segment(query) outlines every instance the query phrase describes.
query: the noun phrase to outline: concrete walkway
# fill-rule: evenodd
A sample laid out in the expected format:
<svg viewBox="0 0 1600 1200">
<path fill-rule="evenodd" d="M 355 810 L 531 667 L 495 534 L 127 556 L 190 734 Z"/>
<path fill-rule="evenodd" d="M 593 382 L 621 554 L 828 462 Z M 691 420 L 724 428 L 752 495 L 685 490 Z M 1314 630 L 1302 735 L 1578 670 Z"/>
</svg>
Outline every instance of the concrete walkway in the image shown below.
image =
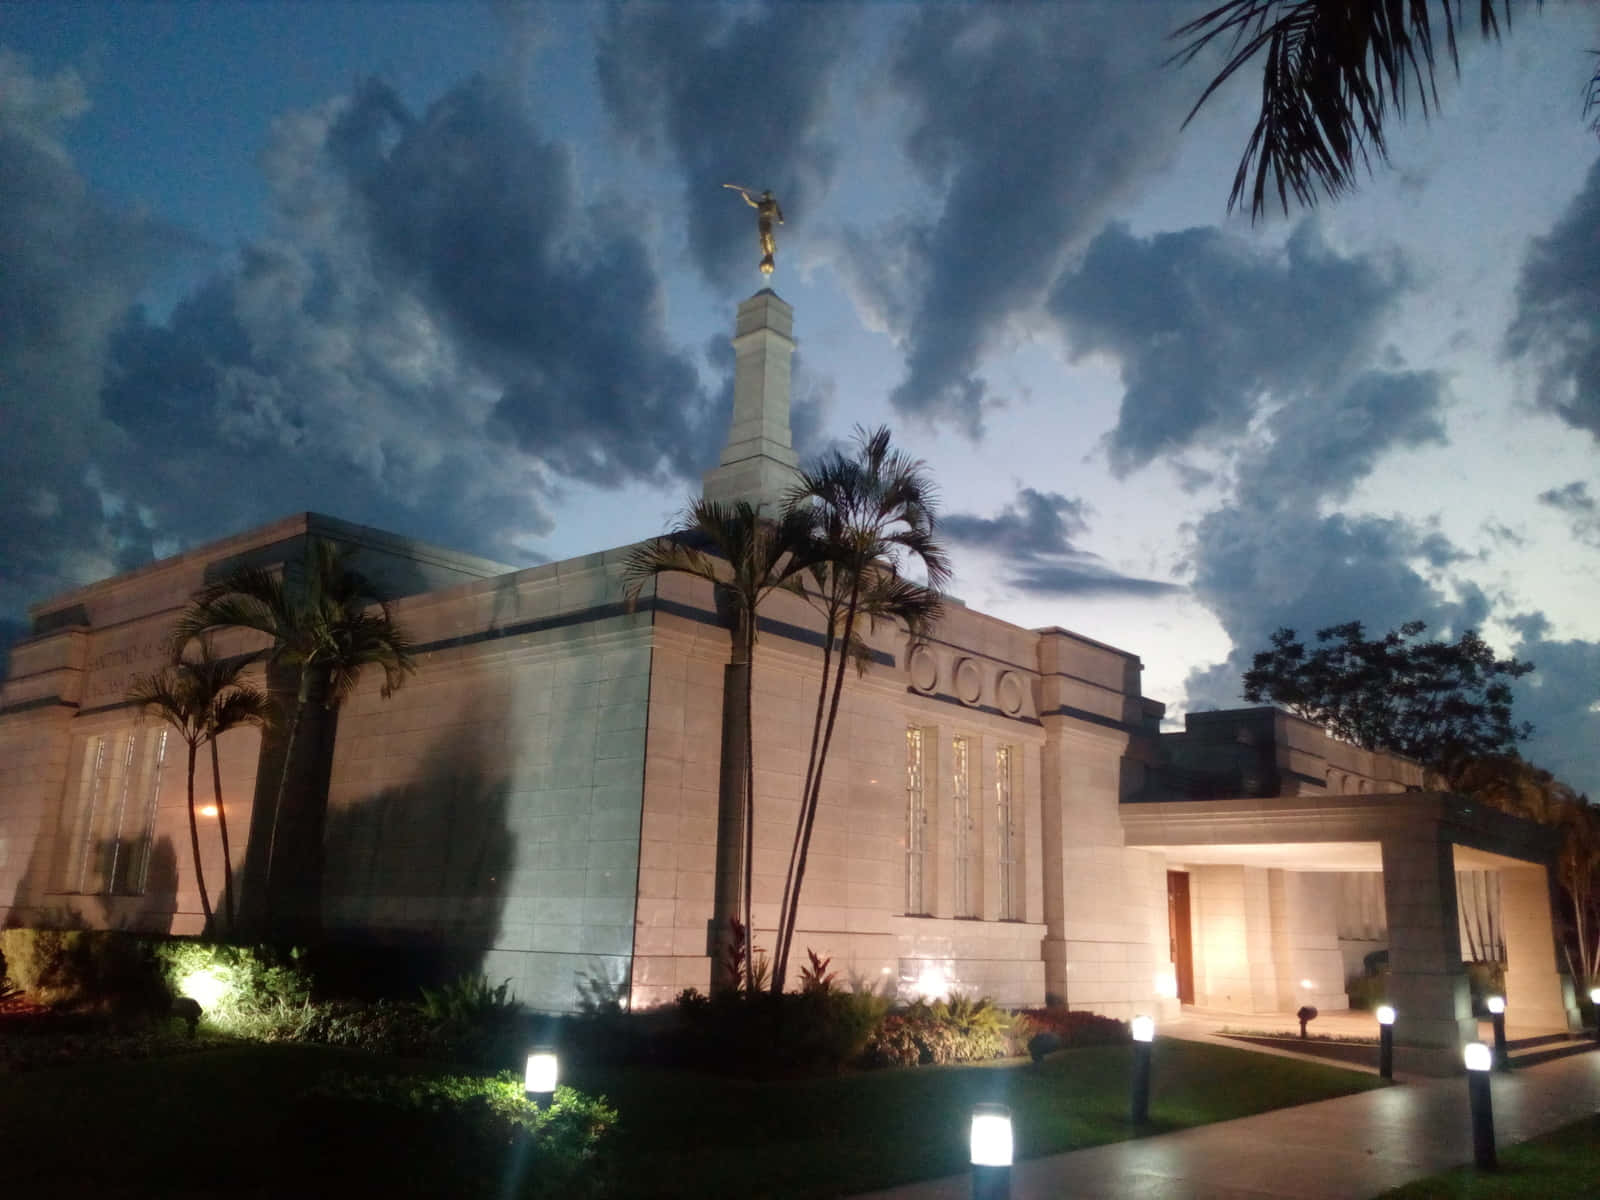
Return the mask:
<svg viewBox="0 0 1600 1200">
<path fill-rule="evenodd" d="M 1057 1200 L 1068 1196 L 1166 1200 L 1239 1197 L 1308 1200 L 1365 1200 L 1393 1187 L 1473 1160 L 1466 1080 L 1455 1078 L 1419 1081 L 1178 1132 L 1128 1141 L 1020 1163 L 1013 1169 L 1012 1200 Z M 1497 1143 L 1504 1148 L 1600 1111 L 1600 1053 L 1591 1052 L 1493 1076 L 1492 1091 Z M 971 1194 L 970 1176 L 962 1175 L 872 1194 L 880 1200 L 966 1200 Z M 1159 1110 L 1159 1079 L 1152 1103 Z"/>
</svg>

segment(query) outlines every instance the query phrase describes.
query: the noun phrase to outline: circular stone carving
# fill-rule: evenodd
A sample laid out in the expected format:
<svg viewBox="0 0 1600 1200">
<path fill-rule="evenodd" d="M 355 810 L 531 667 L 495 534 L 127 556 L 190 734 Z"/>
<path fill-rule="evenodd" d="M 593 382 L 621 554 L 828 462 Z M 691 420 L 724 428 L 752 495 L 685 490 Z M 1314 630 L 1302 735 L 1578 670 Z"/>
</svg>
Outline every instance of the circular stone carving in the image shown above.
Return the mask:
<svg viewBox="0 0 1600 1200">
<path fill-rule="evenodd" d="M 1022 680 L 1013 672 L 1006 672 L 999 679 L 996 690 L 998 706 L 1005 715 L 1015 717 L 1021 713 L 1025 698 L 1025 690 Z"/>
<path fill-rule="evenodd" d="M 967 657 L 957 664 L 954 676 L 955 690 L 958 699 L 967 704 L 974 705 L 978 703 L 982 692 L 982 675 L 976 662 Z"/>
<path fill-rule="evenodd" d="M 938 662 L 936 656 L 926 647 L 920 646 L 912 650 L 909 661 L 909 674 L 912 687 L 924 693 L 935 691 L 938 681 Z"/>
</svg>

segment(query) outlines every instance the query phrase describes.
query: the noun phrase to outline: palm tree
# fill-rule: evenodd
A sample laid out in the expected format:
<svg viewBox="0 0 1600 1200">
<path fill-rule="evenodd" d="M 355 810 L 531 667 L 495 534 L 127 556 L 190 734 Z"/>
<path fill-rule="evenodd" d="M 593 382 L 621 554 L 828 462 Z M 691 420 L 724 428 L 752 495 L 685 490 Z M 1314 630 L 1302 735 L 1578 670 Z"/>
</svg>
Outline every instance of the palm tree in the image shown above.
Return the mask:
<svg viewBox="0 0 1600 1200">
<path fill-rule="evenodd" d="M 1230 212 L 1250 189 L 1253 220 L 1265 211 L 1269 175 L 1274 178 L 1280 204 L 1287 213 L 1289 192 L 1302 204 L 1314 205 L 1319 191 L 1334 199 L 1354 186 L 1358 170 L 1388 157 L 1384 126 L 1391 113 L 1403 119 L 1407 104 L 1415 101 L 1425 119 L 1437 105 L 1435 25 L 1430 0 L 1228 0 L 1172 33 L 1184 42 L 1171 61 L 1188 63 L 1215 43 L 1226 46 L 1227 61 L 1189 113 L 1185 125 L 1220 86 L 1265 50 L 1259 118 L 1239 164 L 1228 203 Z M 1458 72 L 1457 29 L 1463 18 L 1461 0 L 1438 0 L 1445 51 Z M 1478 0 L 1481 35 L 1499 37 L 1500 27 L 1494 0 Z M 1587 89 L 1585 115 L 1600 101 L 1599 72 Z M 1507 28 L 1511 19 L 1510 0 L 1501 0 Z"/>
<path fill-rule="evenodd" d="M 375 585 L 350 565 L 348 552 L 323 539 L 308 539 L 302 564 L 295 576 L 259 567 L 244 567 L 200 591 L 178 622 L 173 636 L 176 646 L 220 629 L 245 629 L 267 635 L 272 643 L 256 655 L 272 667 L 285 667 L 295 671 L 296 686 L 265 854 L 265 918 L 269 922 L 285 869 L 276 854 L 297 739 L 313 696 L 319 692 L 323 711 L 334 712 L 353 689 L 368 666 L 377 666 L 385 675 L 381 693 L 387 699 L 415 669 L 412 640 L 397 624 Z M 316 800 L 325 798 L 326 778 L 311 781 L 313 794 L 303 798 L 310 825 L 307 837 L 319 845 L 323 813 Z M 312 877 L 317 874 L 314 863 L 301 865 Z M 314 921 L 315 912 L 301 914 Z"/>
<path fill-rule="evenodd" d="M 823 613 L 825 628 L 823 669 L 805 781 L 782 904 L 771 987 L 774 996 L 783 990 L 813 829 L 848 663 L 863 672 L 871 657 L 860 631 L 885 620 L 906 626 L 913 641 L 924 636 L 941 613 L 940 592 L 950 576 L 948 558 L 934 536 L 935 489 L 922 462 L 892 448 L 887 427 L 870 431 L 857 427 L 854 458 L 836 451 L 803 475 L 788 504 L 791 510 L 813 510 L 818 527 L 818 560 L 809 571 L 816 589 L 806 593 Z M 903 578 L 901 569 L 915 565 L 927 575 L 927 587 Z"/>
<path fill-rule="evenodd" d="M 732 844 L 741 844 L 742 881 L 736 903 L 752 948 L 744 956 L 747 991 L 756 992 L 752 922 L 754 811 L 753 698 L 752 667 L 758 632 L 758 612 L 763 601 L 776 590 L 797 591 L 800 577 L 814 559 L 813 516 L 808 509 L 789 507 L 775 519 L 763 518 L 758 507 L 744 500 L 728 504 L 702 499 L 693 504 L 673 532 L 633 548 L 624 564 L 628 601 L 634 604 L 645 585 L 668 573 L 682 573 L 711 583 L 725 612 L 731 640 L 730 658 L 724 674 L 723 791 L 741 827 Z M 719 860 L 726 834 L 719 830 Z M 719 928 L 728 914 L 718 911 Z"/>
<path fill-rule="evenodd" d="M 198 747 L 210 742 L 225 872 L 225 899 L 230 930 L 234 923 L 231 856 L 227 838 L 216 741 L 223 732 L 247 723 L 264 723 L 268 709 L 266 697 L 261 691 L 239 679 L 248 664 L 245 658 L 217 660 L 208 639 L 201 639 L 199 659 L 179 658 L 158 673 L 136 677 L 127 698 L 172 725 L 187 745 L 187 798 L 192 854 L 207 936 L 213 932 L 215 920 L 203 874 L 194 788 Z"/>
</svg>

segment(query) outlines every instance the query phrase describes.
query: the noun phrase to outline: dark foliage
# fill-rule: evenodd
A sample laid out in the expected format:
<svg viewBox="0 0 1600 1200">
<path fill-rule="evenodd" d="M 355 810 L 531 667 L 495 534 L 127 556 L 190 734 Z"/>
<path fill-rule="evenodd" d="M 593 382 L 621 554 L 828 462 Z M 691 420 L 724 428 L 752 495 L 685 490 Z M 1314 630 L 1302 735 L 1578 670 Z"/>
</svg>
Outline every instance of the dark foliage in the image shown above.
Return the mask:
<svg viewBox="0 0 1600 1200">
<path fill-rule="evenodd" d="M 1532 663 L 1499 658 L 1474 630 L 1465 631 L 1456 642 L 1417 640 L 1427 625 L 1413 620 L 1377 639 L 1367 639 L 1360 621 L 1317 630 L 1318 647 L 1310 651 L 1288 627 L 1272 634 L 1272 649 L 1257 653 L 1243 679 L 1245 700 L 1278 704 L 1362 748 L 1403 754 L 1444 773 L 1465 758 L 1505 752 L 1531 733 L 1531 725 L 1513 722 L 1511 681 L 1533 670 Z"/>
</svg>

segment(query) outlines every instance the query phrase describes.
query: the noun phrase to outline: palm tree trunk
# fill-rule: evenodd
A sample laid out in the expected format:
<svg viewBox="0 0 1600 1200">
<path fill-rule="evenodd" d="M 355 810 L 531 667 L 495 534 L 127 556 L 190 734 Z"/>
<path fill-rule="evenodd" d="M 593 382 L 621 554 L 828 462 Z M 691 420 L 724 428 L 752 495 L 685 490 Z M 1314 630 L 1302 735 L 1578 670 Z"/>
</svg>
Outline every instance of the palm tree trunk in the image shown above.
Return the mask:
<svg viewBox="0 0 1600 1200">
<path fill-rule="evenodd" d="M 753 726 L 753 692 L 755 617 L 753 612 L 746 615 L 748 626 L 745 639 L 746 668 L 743 698 L 744 722 L 747 747 L 745 756 L 743 898 L 744 923 L 746 931 L 746 989 L 748 995 L 754 996 L 756 991 L 755 972 L 755 932 L 753 922 L 753 866 L 755 778 L 754 763 L 755 736 Z"/>
<path fill-rule="evenodd" d="M 291 720 L 274 808 L 266 861 L 265 902 L 263 908 L 266 927 L 269 933 L 273 922 L 273 901 L 279 874 L 275 850 L 297 735 L 308 699 L 309 671 L 302 664 L 295 710 Z"/>
<path fill-rule="evenodd" d="M 783 934 L 786 949 L 792 943 L 811 838 L 822 785 L 826 760 L 836 722 L 848 660 L 844 648 L 850 647 L 857 608 L 859 583 L 852 585 L 841 638 L 841 652 L 836 663 L 833 690 L 822 741 L 809 793 L 803 800 L 799 855 L 796 865 L 794 888 Z"/>
<path fill-rule="evenodd" d="M 834 639 L 834 626 L 830 615 L 824 646 L 824 656 L 811 738 L 807 770 L 796 820 L 796 828 L 780 911 L 778 933 L 774 948 L 774 965 L 771 984 L 772 995 L 780 995 L 784 988 L 789 957 L 789 931 L 792 927 L 789 915 L 794 895 L 794 880 L 805 828 L 806 801 L 811 792 L 825 711 Z"/>
<path fill-rule="evenodd" d="M 232 935 L 236 928 L 235 903 L 235 893 L 231 863 L 231 854 L 221 785 L 219 755 L 215 736 L 209 739 L 213 772 L 214 792 L 218 816 L 220 837 L 222 845 L 225 889 L 223 895 L 225 906 L 228 934 Z"/>
<path fill-rule="evenodd" d="M 197 745 L 192 740 L 188 744 L 187 779 L 187 801 L 190 833 L 196 881 L 204 915 L 204 936 L 209 937 L 213 934 L 214 918 L 203 876 L 203 869 L 198 831 L 194 786 L 197 752 Z"/>
</svg>

